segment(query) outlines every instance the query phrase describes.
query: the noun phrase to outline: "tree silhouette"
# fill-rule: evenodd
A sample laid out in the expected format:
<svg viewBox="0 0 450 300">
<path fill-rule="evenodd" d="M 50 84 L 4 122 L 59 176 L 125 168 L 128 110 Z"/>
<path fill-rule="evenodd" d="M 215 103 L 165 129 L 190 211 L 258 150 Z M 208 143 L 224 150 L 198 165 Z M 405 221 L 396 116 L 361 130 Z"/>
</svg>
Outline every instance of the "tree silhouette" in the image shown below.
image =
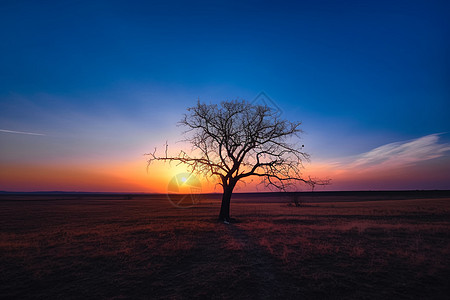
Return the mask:
<svg viewBox="0 0 450 300">
<path fill-rule="evenodd" d="M 300 128 L 301 122 L 291 122 L 279 118 L 274 110 L 267 106 L 255 105 L 242 100 L 224 101 L 220 105 L 197 102 L 196 106 L 190 108 L 179 123 L 187 128 L 186 139 L 192 146 L 192 152 L 181 151 L 177 156 L 168 156 L 166 147 L 165 156 L 157 156 L 155 151 L 146 155 L 150 156 L 148 163 L 156 160 L 161 161 L 177 162 L 187 165 L 191 171 L 206 176 L 216 176 L 223 189 L 223 193 L 219 219 L 227 223 L 230 221 L 230 202 L 233 191 L 238 181 L 251 176 L 259 178 L 263 184 L 283 190 L 297 182 L 302 182 L 312 186 L 319 184 L 327 184 L 327 181 L 323 181 L 302 177 L 301 172 L 303 161 L 309 159 L 309 155 L 301 150 L 303 146 L 298 146 L 290 141 L 302 132 Z"/>
</svg>

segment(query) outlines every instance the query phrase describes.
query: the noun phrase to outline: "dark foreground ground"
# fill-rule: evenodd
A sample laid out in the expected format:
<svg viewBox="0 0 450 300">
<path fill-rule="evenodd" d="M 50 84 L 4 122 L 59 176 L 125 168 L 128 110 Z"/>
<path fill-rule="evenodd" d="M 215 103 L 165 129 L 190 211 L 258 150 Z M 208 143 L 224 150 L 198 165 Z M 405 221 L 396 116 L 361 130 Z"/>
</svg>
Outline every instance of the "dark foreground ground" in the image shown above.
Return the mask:
<svg viewBox="0 0 450 300">
<path fill-rule="evenodd" d="M 219 206 L 216 196 L 208 196 L 192 209 L 179 209 L 172 207 L 165 196 L 131 195 L 57 195 L 0 195 L 0 298 L 7 299 L 144 299 L 158 298 L 181 299 L 193 298 L 218 299 L 450 299 L 450 195 L 446 193 L 416 193 L 391 194 L 373 193 L 323 194 L 305 195 L 306 204 L 300 208 L 288 206 L 281 195 L 238 195 L 232 205 L 232 214 L 237 221 L 229 226 L 215 221 Z"/>
</svg>

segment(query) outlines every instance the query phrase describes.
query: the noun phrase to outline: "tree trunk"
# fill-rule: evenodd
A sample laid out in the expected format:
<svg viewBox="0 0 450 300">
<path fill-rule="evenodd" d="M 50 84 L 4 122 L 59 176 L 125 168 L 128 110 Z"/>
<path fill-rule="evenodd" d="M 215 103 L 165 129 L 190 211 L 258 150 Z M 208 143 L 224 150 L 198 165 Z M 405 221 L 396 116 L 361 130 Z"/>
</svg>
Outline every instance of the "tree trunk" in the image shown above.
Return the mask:
<svg viewBox="0 0 450 300">
<path fill-rule="evenodd" d="M 225 186 L 224 189 L 219 217 L 219 221 L 224 222 L 230 222 L 230 204 L 231 196 L 233 191 L 233 187 L 227 186 Z"/>
</svg>

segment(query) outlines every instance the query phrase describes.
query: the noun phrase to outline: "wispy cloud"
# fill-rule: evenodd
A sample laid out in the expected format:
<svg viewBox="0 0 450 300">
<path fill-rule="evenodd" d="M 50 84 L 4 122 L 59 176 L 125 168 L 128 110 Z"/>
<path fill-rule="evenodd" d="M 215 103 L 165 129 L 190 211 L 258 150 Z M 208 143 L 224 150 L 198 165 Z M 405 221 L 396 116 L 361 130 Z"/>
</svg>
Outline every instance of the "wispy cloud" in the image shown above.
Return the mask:
<svg viewBox="0 0 450 300">
<path fill-rule="evenodd" d="M 311 177 L 332 178 L 330 189 L 342 190 L 379 189 L 448 189 L 449 169 L 448 162 L 450 158 L 450 143 L 442 141 L 442 134 L 437 133 L 424 136 L 411 140 L 385 144 L 364 153 L 349 157 L 337 157 L 333 160 L 313 162 L 309 170 Z M 430 160 L 440 158 L 439 164 Z"/>
<path fill-rule="evenodd" d="M 12 130 L 0 129 L 0 132 L 8 133 L 13 134 L 21 134 L 28 135 L 41 136 L 45 136 L 45 134 L 30 132 L 16 131 Z"/>
<path fill-rule="evenodd" d="M 341 167 L 348 169 L 366 170 L 376 168 L 388 168 L 408 166 L 423 161 L 444 156 L 450 149 L 450 144 L 446 143 L 439 143 L 439 134 L 432 134 L 412 140 L 392 143 L 381 146 L 355 157 L 347 163 L 345 167 L 341 162 Z"/>
</svg>

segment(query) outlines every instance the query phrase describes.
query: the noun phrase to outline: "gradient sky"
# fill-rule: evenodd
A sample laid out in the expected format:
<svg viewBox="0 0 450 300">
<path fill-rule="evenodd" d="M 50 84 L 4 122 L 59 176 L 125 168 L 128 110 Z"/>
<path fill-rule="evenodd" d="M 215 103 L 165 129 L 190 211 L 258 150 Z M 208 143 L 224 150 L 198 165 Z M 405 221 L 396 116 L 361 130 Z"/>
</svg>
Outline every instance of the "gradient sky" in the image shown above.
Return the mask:
<svg viewBox="0 0 450 300">
<path fill-rule="evenodd" d="M 324 190 L 450 189 L 450 1 L 440 1 L 260 1 L 45 1 L 15 1 L 0 1 L 0 190 L 13 191 L 63 190 L 70 191 L 164 192 L 171 177 L 184 170 L 180 167 L 153 164 L 147 173 L 145 154 L 169 141 L 171 153 L 183 148 L 181 130 L 176 124 L 186 109 L 198 100 L 216 103 L 223 100 L 239 98 L 252 100 L 263 90 L 281 110 L 284 118 L 303 121 L 305 151 L 312 155 L 311 163 L 306 164 L 305 175 L 328 177 L 334 182 Z M 250 185 L 239 190 L 255 190 Z"/>
</svg>

